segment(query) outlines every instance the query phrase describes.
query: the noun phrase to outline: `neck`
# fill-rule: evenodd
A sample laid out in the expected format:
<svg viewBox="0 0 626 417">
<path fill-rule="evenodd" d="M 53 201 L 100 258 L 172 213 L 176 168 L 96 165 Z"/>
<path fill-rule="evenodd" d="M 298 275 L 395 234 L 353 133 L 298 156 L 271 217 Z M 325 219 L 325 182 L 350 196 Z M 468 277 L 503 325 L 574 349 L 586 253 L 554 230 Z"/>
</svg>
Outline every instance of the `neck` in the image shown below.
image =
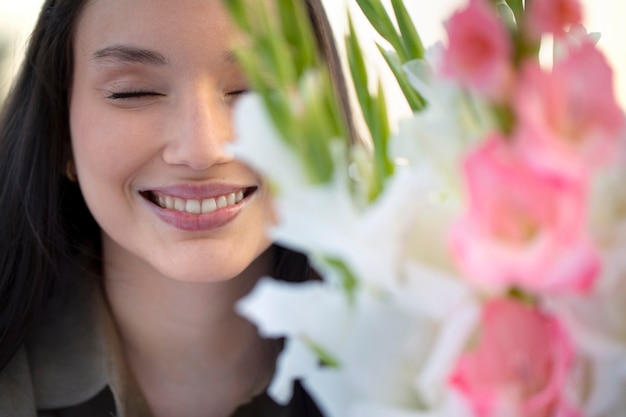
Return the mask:
<svg viewBox="0 0 626 417">
<path fill-rule="evenodd" d="M 250 291 L 259 277 L 271 272 L 273 263 L 273 250 L 268 250 L 258 258 L 240 275 L 224 282 L 212 283 L 192 283 L 173 280 L 132 264 L 121 268 L 116 264 L 107 264 L 105 271 L 105 289 L 113 315 L 117 324 L 128 363 L 156 416 L 230 415 L 234 408 L 250 399 L 264 389 L 271 376 L 278 347 L 276 342 L 260 339 L 254 326 L 234 312 L 234 303 Z"/>
</svg>

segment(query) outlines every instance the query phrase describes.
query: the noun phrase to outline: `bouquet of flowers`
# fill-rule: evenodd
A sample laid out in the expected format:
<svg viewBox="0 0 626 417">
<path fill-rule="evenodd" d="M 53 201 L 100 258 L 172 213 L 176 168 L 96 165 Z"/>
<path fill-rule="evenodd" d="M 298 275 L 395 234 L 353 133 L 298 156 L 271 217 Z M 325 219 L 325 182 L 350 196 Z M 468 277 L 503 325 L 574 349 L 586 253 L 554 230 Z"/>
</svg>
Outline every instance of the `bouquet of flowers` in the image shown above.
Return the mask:
<svg viewBox="0 0 626 417">
<path fill-rule="evenodd" d="M 250 295 L 238 304 L 239 311 L 256 323 L 264 336 L 286 338 L 269 393 L 280 403 L 290 400 L 292 381 L 299 378 L 327 417 L 510 416 L 528 417 L 617 416 L 626 412 L 626 228 L 626 121 L 614 96 L 611 69 L 595 45 L 599 37 L 583 28 L 581 4 L 573 0 L 471 0 L 445 22 L 448 40 L 425 50 L 402 0 L 392 0 L 393 14 L 378 0 L 356 0 L 361 9 L 386 43 L 379 48 L 414 114 L 392 132 L 383 87 L 375 88 L 352 25 L 345 41 L 365 139 L 356 141 L 341 116 L 329 73 L 317 51 L 305 11 L 297 1 L 283 0 L 271 11 L 261 2 L 228 1 L 233 17 L 254 41 L 238 54 L 257 93 L 242 98 L 235 113 L 238 138 L 233 147 L 235 154 L 264 174 L 274 193 L 278 223 L 268 232 L 278 243 L 306 254 L 322 279 L 296 284 L 264 277 Z M 547 38 L 553 40 L 553 61 L 543 65 L 537 57 Z"/>
</svg>

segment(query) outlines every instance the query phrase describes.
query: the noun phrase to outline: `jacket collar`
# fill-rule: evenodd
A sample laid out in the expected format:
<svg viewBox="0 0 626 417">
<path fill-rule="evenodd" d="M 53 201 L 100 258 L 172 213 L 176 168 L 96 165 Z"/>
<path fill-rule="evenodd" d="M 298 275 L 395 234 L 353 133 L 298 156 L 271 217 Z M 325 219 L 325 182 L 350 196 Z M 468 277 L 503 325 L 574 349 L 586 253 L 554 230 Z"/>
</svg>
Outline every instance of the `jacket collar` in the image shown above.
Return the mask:
<svg viewBox="0 0 626 417">
<path fill-rule="evenodd" d="M 77 278 L 65 296 L 57 298 L 41 322 L 36 326 L 28 340 L 0 374 L 0 410 L 13 417 L 35 417 L 38 410 L 55 410 L 69 408 L 83 404 L 93 399 L 106 388 L 110 389 L 115 402 L 116 417 L 148 417 L 152 414 L 124 359 L 119 335 L 105 299 L 100 279 L 89 275 L 75 274 Z M 260 416 L 287 417 L 298 413 L 291 414 L 292 406 L 279 406 L 264 393 L 236 411 L 234 417 Z"/>
<path fill-rule="evenodd" d="M 34 331 L 26 346 L 33 386 L 34 395 L 38 409 L 58 409 L 74 406 L 90 400 L 107 387 L 111 389 L 115 400 L 119 417 L 151 416 L 145 400 L 133 378 L 124 359 L 119 336 L 103 293 L 100 278 L 82 275 L 78 277 L 61 302 L 57 302 L 53 309 Z"/>
</svg>

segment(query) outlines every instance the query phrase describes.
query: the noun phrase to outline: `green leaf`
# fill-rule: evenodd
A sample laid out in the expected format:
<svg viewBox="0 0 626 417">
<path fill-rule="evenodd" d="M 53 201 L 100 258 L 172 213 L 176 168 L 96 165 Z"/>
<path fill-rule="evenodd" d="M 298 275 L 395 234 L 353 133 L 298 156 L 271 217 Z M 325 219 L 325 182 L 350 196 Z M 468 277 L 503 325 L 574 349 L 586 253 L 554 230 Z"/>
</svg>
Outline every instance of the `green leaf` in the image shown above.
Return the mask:
<svg viewBox="0 0 626 417">
<path fill-rule="evenodd" d="M 402 40 L 395 26 L 385 8 L 380 0 L 356 0 L 359 6 L 372 26 L 385 40 L 389 42 L 396 51 L 400 57 L 402 62 L 406 62 L 408 60 Z"/>
<path fill-rule="evenodd" d="M 514 34 L 518 31 L 517 22 L 518 19 L 515 17 L 514 13 L 508 4 L 504 3 L 500 3 L 497 7 L 498 13 L 501 19 L 512 33 Z"/>
<path fill-rule="evenodd" d="M 492 105 L 492 111 L 495 116 L 496 120 L 501 131 L 507 135 L 513 132 L 513 130 L 516 124 L 516 120 L 515 113 L 509 105 L 504 104 L 502 105 Z"/>
<path fill-rule="evenodd" d="M 523 0 L 505 0 L 507 5 L 509 6 L 513 13 L 518 26 L 522 24 L 524 13 L 524 7 Z M 530 3 L 530 0 L 526 0 L 527 6 L 528 8 L 528 3 Z"/>
<path fill-rule="evenodd" d="M 370 107 L 370 102 L 371 100 L 368 88 L 368 76 L 361 48 L 358 42 L 352 21 L 349 18 L 349 31 L 346 37 L 346 50 L 350 69 L 355 90 L 359 104 L 366 122 L 368 117 L 367 112 Z"/>
<path fill-rule="evenodd" d="M 317 52 L 316 41 L 311 29 L 311 27 L 303 2 L 291 0 L 280 0 L 278 9 L 281 23 L 285 37 L 290 45 L 298 47 L 291 50 L 295 57 L 298 73 L 302 74 L 307 68 L 311 68 L 315 66 L 317 61 Z"/>
<path fill-rule="evenodd" d="M 312 177 L 315 183 L 325 183 L 330 181 L 334 170 L 334 166 L 330 150 L 330 141 L 333 136 L 332 127 L 329 122 L 326 110 L 325 95 L 318 93 L 311 96 L 306 100 L 305 105 L 307 111 L 306 116 L 301 123 L 304 141 L 301 143 L 300 154 Z"/>
<path fill-rule="evenodd" d="M 379 82 L 378 87 L 377 99 L 375 102 L 376 106 L 374 109 L 376 113 L 376 120 L 378 120 L 378 129 L 379 138 L 375 146 L 378 146 L 376 152 L 378 160 L 377 164 L 379 167 L 384 179 L 392 175 L 394 171 L 394 166 L 390 161 L 388 157 L 388 141 L 391 134 L 391 129 L 388 116 L 388 108 L 383 86 L 381 82 Z"/>
<path fill-rule="evenodd" d="M 246 13 L 247 8 L 242 0 L 230 0 L 222 3 L 227 6 L 230 14 L 233 18 L 236 24 L 247 33 L 250 29 L 250 23 L 247 17 L 248 17 L 247 12 Z"/>
<path fill-rule="evenodd" d="M 339 369 L 341 365 L 340 361 L 336 358 L 328 351 L 318 344 L 309 339 L 305 341 L 307 346 L 312 350 L 319 359 L 321 363 L 321 365 L 332 368 Z"/>
<path fill-rule="evenodd" d="M 333 268 L 337 272 L 338 272 L 342 280 L 341 284 L 346 292 L 346 294 L 351 302 L 354 301 L 354 297 L 357 290 L 359 282 L 357 278 L 341 259 L 337 258 L 325 258 L 324 262 Z"/>
<path fill-rule="evenodd" d="M 329 137 L 334 139 L 339 138 L 344 138 L 349 139 L 346 123 L 339 99 L 334 95 L 326 95 L 325 110 L 327 114 L 326 120 L 332 121 L 332 133 Z M 326 91 L 334 91 L 329 73 L 325 73 L 326 77 L 324 79 L 325 85 L 324 87 Z"/>
<path fill-rule="evenodd" d="M 406 59 L 403 63 L 409 60 L 424 58 L 424 47 L 420 37 L 416 29 L 412 19 L 407 10 L 404 4 L 404 0 L 392 0 L 392 4 L 398 25 L 400 29 L 401 37 L 405 53 L 406 53 Z"/>
<path fill-rule="evenodd" d="M 386 178 L 393 173 L 393 165 L 389 162 L 387 154 L 387 142 L 391 131 L 388 116 L 388 112 L 382 86 L 379 82 L 378 96 L 372 97 L 368 88 L 364 87 L 368 85 L 368 76 L 361 48 L 358 43 L 352 22 L 349 20 L 349 33 L 346 39 L 346 48 L 354 85 L 360 107 L 366 124 L 369 130 L 374 148 L 374 163 L 372 181 L 370 188 L 370 200 L 372 201 L 382 192 Z"/>
<path fill-rule="evenodd" d="M 371 201 L 375 200 L 382 192 L 387 178 L 393 174 L 394 168 L 388 157 L 388 141 L 391 131 L 388 116 L 388 110 L 382 85 L 379 81 L 377 96 L 372 99 L 372 106 L 369 110 L 370 128 L 374 149 L 374 168 L 373 183 L 370 192 Z"/>
<path fill-rule="evenodd" d="M 236 50 L 239 62 L 253 89 L 260 95 L 269 116 L 284 141 L 297 153 L 312 183 L 324 183 L 331 180 L 334 172 L 334 161 L 332 157 L 330 141 L 337 138 L 349 138 L 337 95 L 333 88 L 328 67 L 320 55 L 316 37 L 304 3 L 299 0 L 279 0 L 275 3 L 230 0 L 226 3 L 233 15 L 234 21 L 242 26 L 250 39 L 247 45 Z M 364 63 L 363 74 L 367 76 Z"/>
<path fill-rule="evenodd" d="M 394 75 L 403 94 L 412 111 L 414 112 L 423 110 L 426 106 L 426 102 L 413 87 L 408 80 L 406 74 L 401 65 L 398 61 L 397 56 L 390 52 L 384 50 L 379 44 L 377 46 L 381 54 L 384 58 L 387 64 Z"/>
<path fill-rule="evenodd" d="M 523 289 L 518 287 L 514 287 L 508 291 L 508 297 L 521 303 L 522 304 L 532 307 L 536 307 L 539 301 L 537 296 Z"/>
</svg>

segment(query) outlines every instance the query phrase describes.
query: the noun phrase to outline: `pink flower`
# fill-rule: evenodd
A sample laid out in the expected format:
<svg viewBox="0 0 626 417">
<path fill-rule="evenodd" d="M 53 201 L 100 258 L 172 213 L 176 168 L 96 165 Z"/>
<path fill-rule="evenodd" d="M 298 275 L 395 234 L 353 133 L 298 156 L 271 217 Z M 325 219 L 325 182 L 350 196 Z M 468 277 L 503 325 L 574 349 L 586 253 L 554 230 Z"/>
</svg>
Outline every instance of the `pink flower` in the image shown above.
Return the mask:
<svg viewBox="0 0 626 417">
<path fill-rule="evenodd" d="M 527 26 L 531 36 L 538 37 L 545 33 L 549 33 L 559 37 L 565 33 L 565 29 L 571 25 L 580 24 L 582 20 L 582 7 L 579 0 L 535 0 L 529 3 L 527 18 Z"/>
<path fill-rule="evenodd" d="M 511 41 L 506 29 L 489 4 L 483 0 L 471 0 L 467 8 L 456 12 L 445 24 L 450 42 L 444 53 L 442 64 L 442 71 L 445 75 L 458 79 L 462 85 L 494 99 L 501 100 L 506 96 L 513 73 L 510 61 L 512 50 Z"/>
<path fill-rule="evenodd" d="M 480 340 L 475 350 L 467 353 L 460 358 L 451 376 L 450 383 L 465 396 L 473 408 L 477 417 L 496 417 L 505 416 L 528 417 L 572 417 L 582 415 L 564 400 L 562 393 L 567 380 L 574 353 L 572 345 L 563 328 L 557 320 L 533 308 L 511 300 L 502 299 L 490 301 L 485 305 L 482 316 Z"/>
<path fill-rule="evenodd" d="M 614 152 L 626 127 L 624 115 L 617 103 L 614 93 L 611 69 L 602 54 L 589 42 L 584 42 L 579 47 L 575 47 L 565 58 L 556 62 L 551 72 L 543 72 L 535 62 L 529 63 L 524 67 L 514 101 L 514 105 L 518 118 L 518 133 L 521 149 L 532 163 L 550 170 L 558 170 L 569 175 L 586 175 L 590 169 L 607 162 Z"/>
<path fill-rule="evenodd" d="M 585 233 L 585 213 L 586 183 L 536 170 L 522 159 L 512 146 L 501 137 L 494 135 L 488 139 L 466 159 L 464 167 L 468 191 L 469 210 L 452 228 L 451 243 L 456 262 L 464 274 L 478 285 L 491 290 L 503 290 L 511 286 L 518 286 L 534 292 L 588 292 L 599 273 L 599 260 Z"/>
</svg>

